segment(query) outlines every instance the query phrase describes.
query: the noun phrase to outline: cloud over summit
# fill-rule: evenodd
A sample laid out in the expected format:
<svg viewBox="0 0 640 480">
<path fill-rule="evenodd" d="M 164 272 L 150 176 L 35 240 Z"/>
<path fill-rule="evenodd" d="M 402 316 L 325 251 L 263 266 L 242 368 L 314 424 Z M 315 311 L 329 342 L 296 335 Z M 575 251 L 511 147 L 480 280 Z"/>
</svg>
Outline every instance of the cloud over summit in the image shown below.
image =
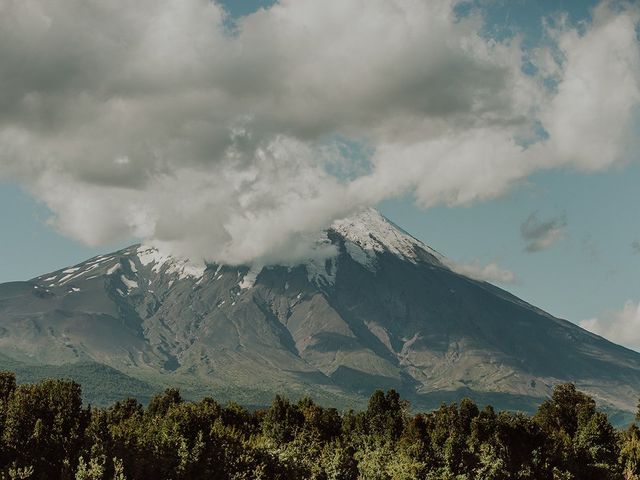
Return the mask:
<svg viewBox="0 0 640 480">
<path fill-rule="evenodd" d="M 223 262 L 275 261 L 308 255 L 314 233 L 338 218 L 389 197 L 413 191 L 419 205 L 458 204 L 496 197 L 535 170 L 563 167 L 597 170 L 624 159 L 634 110 L 640 101 L 640 57 L 635 30 L 639 15 L 635 9 L 613 10 L 605 2 L 595 10 L 592 24 L 580 32 L 566 24 L 546 32 L 555 50 L 540 46 L 530 57 L 539 69 L 535 76 L 522 73 L 523 50 L 517 38 L 498 41 L 484 37 L 479 13 L 458 19 L 453 12 L 456 1 L 309 0 L 283 1 L 238 20 L 235 33 L 226 28 L 224 9 L 206 0 L 83 1 L 79 0 L 0 0 L 0 176 L 18 180 L 53 211 L 52 223 L 63 233 L 91 244 L 136 236 L 181 255 Z M 367 169 L 340 146 L 342 138 L 365 146 Z M 334 165 L 341 165 L 354 175 L 334 175 Z"/>
</svg>

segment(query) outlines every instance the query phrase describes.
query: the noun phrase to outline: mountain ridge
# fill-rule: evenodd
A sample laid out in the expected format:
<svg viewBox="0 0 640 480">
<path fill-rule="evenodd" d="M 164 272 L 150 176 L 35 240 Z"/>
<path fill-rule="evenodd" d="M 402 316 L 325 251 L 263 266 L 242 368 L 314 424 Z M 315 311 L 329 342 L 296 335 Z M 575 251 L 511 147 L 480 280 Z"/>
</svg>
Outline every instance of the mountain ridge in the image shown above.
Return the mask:
<svg viewBox="0 0 640 480">
<path fill-rule="evenodd" d="M 197 265 L 143 245 L 133 245 L 24 282 L 0 283 L 0 353 L 17 361 L 47 365 L 94 361 L 153 386 L 174 384 L 195 395 L 206 393 L 240 396 L 253 405 L 277 391 L 295 395 L 309 394 L 336 406 L 357 406 L 376 388 L 397 388 L 419 408 L 469 395 L 512 408 L 530 409 L 558 383 L 570 380 L 613 409 L 632 411 L 640 394 L 640 354 L 614 344 L 535 307 L 496 286 L 458 274 L 443 262 L 444 257 L 371 209 L 336 223 L 319 238 L 320 244 L 333 246 L 337 255 L 320 260 L 311 259 L 298 265 L 245 266 Z"/>
</svg>

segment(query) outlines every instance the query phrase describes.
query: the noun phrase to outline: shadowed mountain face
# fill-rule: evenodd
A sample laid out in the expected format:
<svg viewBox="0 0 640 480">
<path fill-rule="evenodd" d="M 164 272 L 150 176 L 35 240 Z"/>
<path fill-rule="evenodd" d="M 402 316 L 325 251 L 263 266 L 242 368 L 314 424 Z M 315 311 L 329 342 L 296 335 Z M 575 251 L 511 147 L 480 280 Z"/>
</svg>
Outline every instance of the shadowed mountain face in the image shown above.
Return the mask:
<svg viewBox="0 0 640 480">
<path fill-rule="evenodd" d="M 240 267 L 213 265 L 201 268 L 161 253 L 151 247 L 135 246 L 24 282 L 0 284 L 0 358 L 26 369 L 65 365 L 106 365 L 133 381 L 159 388 L 172 383 L 189 395 L 211 394 L 221 399 L 233 397 L 249 404 L 262 404 L 276 392 L 298 395 L 306 393 L 334 406 L 358 406 L 374 389 L 395 387 L 419 409 L 467 395 L 502 407 L 528 409 L 560 382 L 571 381 L 611 409 L 633 411 L 640 392 L 640 355 L 536 309 L 495 286 L 456 274 L 443 264 L 438 254 L 371 210 L 334 224 L 318 242 L 334 244 L 338 255 L 325 260 L 311 260 L 298 266 Z"/>
</svg>

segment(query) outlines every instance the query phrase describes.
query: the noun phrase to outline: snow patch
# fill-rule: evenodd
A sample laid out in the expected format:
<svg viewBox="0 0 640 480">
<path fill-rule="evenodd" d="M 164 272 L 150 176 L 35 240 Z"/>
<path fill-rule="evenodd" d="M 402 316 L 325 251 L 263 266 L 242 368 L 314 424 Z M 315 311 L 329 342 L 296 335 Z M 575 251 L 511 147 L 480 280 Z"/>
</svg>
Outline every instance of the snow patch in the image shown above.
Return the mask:
<svg viewBox="0 0 640 480">
<path fill-rule="evenodd" d="M 206 264 L 199 265 L 191 264 L 186 261 L 181 267 L 176 267 L 176 270 L 169 269 L 169 273 L 177 272 L 180 279 L 184 279 L 189 277 L 198 278 L 202 277 L 206 269 Z"/>
<path fill-rule="evenodd" d="M 65 283 L 65 282 L 73 277 L 73 274 L 68 274 L 61 278 L 58 283 L 61 285 Z"/>
<path fill-rule="evenodd" d="M 107 270 L 106 275 L 110 275 L 114 273 L 118 270 L 119 270 L 121 266 L 120 263 L 117 263 L 111 267 Z"/>
<path fill-rule="evenodd" d="M 99 264 L 113 259 L 113 257 L 109 255 L 100 255 L 102 256 L 95 257 L 86 262 L 84 262 L 88 265 L 93 265 L 98 266 Z"/>
<path fill-rule="evenodd" d="M 137 255 L 142 265 L 147 266 L 152 265 L 152 271 L 156 273 L 173 274 L 177 275 L 179 279 L 194 278 L 201 278 L 206 270 L 206 266 L 203 262 L 198 264 L 186 259 L 174 257 L 172 255 L 161 253 L 157 248 L 148 246 L 140 246 L 137 250 Z"/>
<path fill-rule="evenodd" d="M 80 270 L 80 271 L 76 273 L 72 273 L 70 278 L 67 281 L 67 282 L 81 277 L 87 274 L 99 266 L 98 264 L 94 264 L 83 270 L 77 269 L 72 269 L 75 270 Z"/>
<path fill-rule="evenodd" d="M 388 220 L 374 209 L 370 208 L 356 215 L 334 222 L 331 228 L 345 239 L 345 244 L 348 254 L 356 261 L 369 269 L 375 269 L 377 255 L 386 251 L 412 263 L 417 263 L 419 257 L 416 252 L 417 248 L 423 250 L 440 260 L 442 256 L 422 242 L 408 234 Z"/>
<path fill-rule="evenodd" d="M 137 273 L 137 269 L 135 263 L 134 264 L 133 260 L 129 259 L 129 262 L 130 268 L 133 273 Z"/>
<path fill-rule="evenodd" d="M 138 288 L 138 283 L 135 281 L 129 279 L 123 275 L 120 276 L 122 282 L 126 285 L 129 290 L 136 288 Z"/>
</svg>

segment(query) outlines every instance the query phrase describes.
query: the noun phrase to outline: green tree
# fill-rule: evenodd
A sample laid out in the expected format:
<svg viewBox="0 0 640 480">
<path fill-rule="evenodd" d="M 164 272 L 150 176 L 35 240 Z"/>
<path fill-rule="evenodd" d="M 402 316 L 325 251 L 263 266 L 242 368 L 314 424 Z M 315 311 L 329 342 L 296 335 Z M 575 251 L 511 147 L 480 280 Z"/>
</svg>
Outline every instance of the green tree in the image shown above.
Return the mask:
<svg viewBox="0 0 640 480">
<path fill-rule="evenodd" d="M 540 406 L 535 416 L 536 421 L 545 429 L 551 433 L 565 434 L 572 438 L 578 429 L 579 416 L 589 417 L 596 412 L 596 405 L 594 400 L 587 395 L 577 390 L 574 384 L 569 383 L 555 386 L 551 399 L 544 401 Z"/>
<path fill-rule="evenodd" d="M 154 416 L 158 415 L 161 416 L 167 413 L 167 412 L 171 406 L 182 403 L 182 398 L 178 389 L 174 388 L 168 388 L 163 392 L 165 393 L 154 396 L 151 400 L 148 407 L 147 412 L 149 415 Z"/>
<path fill-rule="evenodd" d="M 262 430 L 264 434 L 278 444 L 289 442 L 293 440 L 297 433 L 302 427 L 304 423 L 304 416 L 296 406 L 291 404 L 289 400 L 282 396 L 277 395 L 265 415 L 262 424 Z"/>
<path fill-rule="evenodd" d="M 553 452 L 548 460 L 555 470 L 583 480 L 618 478 L 620 467 L 618 463 L 619 451 L 616 434 L 605 414 L 597 411 L 596 404 L 592 398 L 576 389 L 573 384 L 565 384 L 556 386 L 550 399 L 542 403 L 534 418 L 544 431 L 547 437 L 546 452 Z"/>
<path fill-rule="evenodd" d="M 622 434 L 620 440 L 620 449 L 619 464 L 623 471 L 624 478 L 628 480 L 636 480 L 640 479 L 640 429 L 634 424 L 632 424 L 627 431 Z"/>
<path fill-rule="evenodd" d="M 82 409 L 81 386 L 72 381 L 60 380 L 45 380 L 38 384 L 19 385 L 10 397 L 6 410 L 5 427 L 3 433 L 3 441 L 8 453 L 7 457 L 23 465 L 32 465 L 34 469 L 33 478 L 71 478 L 75 468 L 89 414 L 87 410 Z"/>
<path fill-rule="evenodd" d="M 338 411 L 334 408 L 325 409 L 317 404 L 309 397 L 304 397 L 297 403 L 297 409 L 302 413 L 304 420 L 304 428 L 307 433 L 321 441 L 326 442 L 335 438 L 340 434 L 342 427 L 342 422 Z"/>
<path fill-rule="evenodd" d="M 373 393 L 369 400 L 367 409 L 365 413 L 365 419 L 367 431 L 370 434 L 395 440 L 399 438 L 402 433 L 407 418 L 406 413 L 408 409 L 408 402 L 401 399 L 397 391 L 391 389 L 385 394 L 381 389 Z"/>
</svg>

